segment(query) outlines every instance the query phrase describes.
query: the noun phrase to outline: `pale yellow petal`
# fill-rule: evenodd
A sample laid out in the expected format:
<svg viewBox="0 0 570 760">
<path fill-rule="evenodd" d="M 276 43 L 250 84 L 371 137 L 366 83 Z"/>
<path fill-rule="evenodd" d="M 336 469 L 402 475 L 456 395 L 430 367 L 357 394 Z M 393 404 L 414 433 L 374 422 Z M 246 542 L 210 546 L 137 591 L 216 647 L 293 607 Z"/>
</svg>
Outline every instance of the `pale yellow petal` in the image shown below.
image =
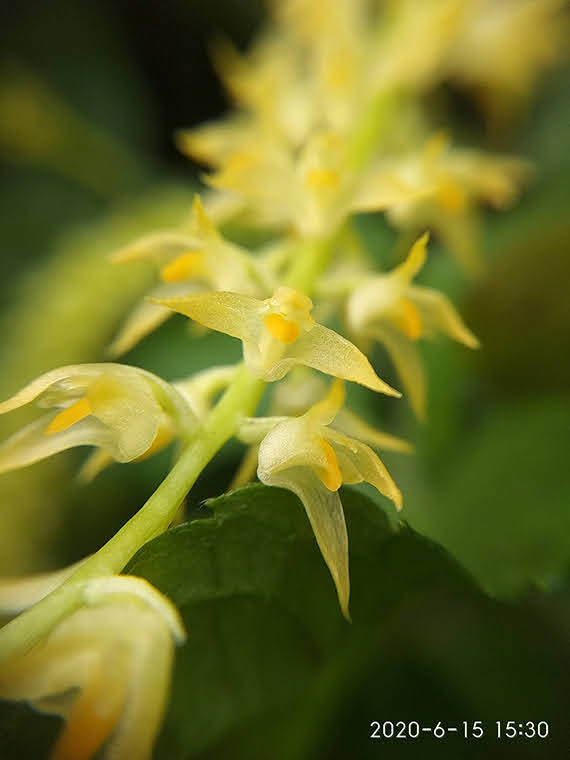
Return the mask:
<svg viewBox="0 0 570 760">
<path fill-rule="evenodd" d="M 412 453 L 413 447 L 406 441 L 387 433 L 372 426 L 352 412 L 346 409 L 341 409 L 334 421 L 333 427 L 340 432 L 357 439 L 361 440 L 366 443 L 381 450 L 393 451 L 405 453 Z"/>
<path fill-rule="evenodd" d="M 89 483 L 101 472 L 114 462 L 113 456 L 108 452 L 101 448 L 94 451 L 86 458 L 77 474 L 77 478 L 80 483 Z"/>
<path fill-rule="evenodd" d="M 229 490 L 234 490 L 242 487 L 255 480 L 258 461 L 258 452 L 259 446 L 255 444 L 248 447 L 229 485 Z"/>
<path fill-rule="evenodd" d="M 241 113 L 235 116 L 231 115 L 220 121 L 213 121 L 202 124 L 195 128 L 187 130 L 180 130 L 175 133 L 175 143 L 178 149 L 185 155 L 200 162 L 214 166 L 218 166 L 232 153 L 237 150 L 249 133 L 252 125 L 250 119 L 244 117 Z"/>
<path fill-rule="evenodd" d="M 175 230 L 161 230 L 147 235 L 129 244 L 113 254 L 112 259 L 117 262 L 125 262 L 143 259 L 149 259 L 163 265 L 172 258 L 189 250 L 200 249 L 201 241 L 195 236 Z"/>
<path fill-rule="evenodd" d="M 171 309 L 149 301 L 145 299 L 139 303 L 129 315 L 108 349 L 110 357 L 117 357 L 129 351 L 145 337 L 163 324 L 173 313 Z M 191 294 L 199 288 L 195 283 L 172 283 L 160 285 L 148 295 L 152 298 L 171 298 Z"/>
<path fill-rule="evenodd" d="M 286 416 L 270 416 L 268 417 L 244 418 L 240 423 L 238 429 L 238 437 L 242 442 L 251 444 L 258 443 L 274 428 L 278 425 L 291 419 Z"/>
<path fill-rule="evenodd" d="M 130 351 L 144 338 L 163 324 L 172 316 L 172 310 L 154 303 L 143 301 L 133 310 L 106 351 L 113 359 Z"/>
<path fill-rule="evenodd" d="M 91 381 L 100 375 L 102 364 L 84 364 L 82 365 L 68 365 L 43 374 L 31 382 L 13 396 L 0 404 L 0 414 L 14 410 L 36 399 L 52 386 L 59 387 L 61 383 L 68 387 L 71 378 L 75 388 L 86 388 Z"/>
<path fill-rule="evenodd" d="M 405 261 L 396 268 L 390 275 L 395 276 L 409 283 L 423 267 L 426 259 L 427 253 L 426 249 L 429 238 L 429 232 L 425 232 L 422 236 L 417 239 L 410 250 Z"/>
<path fill-rule="evenodd" d="M 332 376 L 358 383 L 373 390 L 397 397 L 402 395 L 378 377 L 365 355 L 352 343 L 342 336 L 330 329 L 317 323 L 311 330 L 301 336 L 287 353 L 288 357 L 303 365 L 311 367 Z"/>
<path fill-rule="evenodd" d="M 341 610 L 346 618 L 350 620 L 349 605 L 350 585 L 348 559 L 348 539 L 344 514 L 338 492 L 329 490 L 310 468 L 299 466 L 273 473 L 259 473 L 260 478 L 264 483 L 285 488 L 297 494 L 304 506 L 319 547 L 335 583 Z"/>
<path fill-rule="evenodd" d="M 414 301 L 421 313 L 424 322 L 427 327 L 433 330 L 442 332 L 461 343 L 471 348 L 478 348 L 480 344 L 477 338 L 466 326 L 455 308 L 446 295 L 434 289 L 419 287 L 412 287 L 408 292 L 410 299 Z"/>
<path fill-rule="evenodd" d="M 382 211 L 399 206 L 420 201 L 432 195 L 436 191 L 433 183 L 420 184 L 407 182 L 393 169 L 380 168 L 378 171 L 370 173 L 364 180 L 351 202 L 350 208 L 351 212 L 363 212 Z"/>
<path fill-rule="evenodd" d="M 406 395 L 416 415 L 421 419 L 425 418 L 426 404 L 426 384 L 425 375 L 420 355 L 414 342 L 395 329 L 386 326 L 372 330 L 369 333 L 385 346 L 393 362 L 405 388 Z"/>
<path fill-rule="evenodd" d="M 328 428 L 326 435 L 334 450 L 341 470 L 343 482 L 350 484 L 351 483 L 367 482 L 373 485 L 378 491 L 392 500 L 398 510 L 402 508 L 402 494 L 392 479 L 383 463 L 373 450 L 364 443 L 332 430 Z"/>
<path fill-rule="evenodd" d="M 479 222 L 475 211 L 471 209 L 464 213 L 451 215 L 442 210 L 434 212 L 432 221 L 433 225 L 445 246 L 467 274 L 473 277 L 479 276 L 484 270 L 484 262 L 481 255 L 479 240 Z"/>
<path fill-rule="evenodd" d="M 0 616 L 12 616 L 30 607 L 46 596 L 71 575 L 85 561 L 82 560 L 71 565 L 55 571 L 20 577 L 12 577 L 0 580 Z"/>
<path fill-rule="evenodd" d="M 150 758 L 168 702 L 174 657 L 174 643 L 169 630 L 160 619 L 150 611 L 145 610 L 138 622 L 138 630 L 131 639 L 132 652 L 129 671 L 130 689 L 118 725 L 113 734 L 102 760 L 132 760 L 136 758 Z"/>
<path fill-rule="evenodd" d="M 315 404 L 305 413 L 308 420 L 317 425 L 327 425 L 332 423 L 344 404 L 345 398 L 345 391 L 343 383 L 339 379 L 335 379 L 331 385 L 325 397 Z"/>
<path fill-rule="evenodd" d="M 57 739 L 51 753 L 50 760 L 90 760 L 108 738 L 117 722 L 126 697 L 127 684 L 119 678 L 110 676 L 108 662 L 98 661 L 92 667 L 87 684 L 81 691 L 68 716 L 65 727 Z"/>
<path fill-rule="evenodd" d="M 57 415 L 47 414 L 18 431 L 6 440 L 0 444 L 0 473 L 6 472 L 28 466 L 53 455 L 74 447 L 83 445 L 98 446 L 105 448 L 113 446 L 113 433 L 98 420 L 91 416 L 82 420 L 62 431 L 49 435 L 45 434 L 46 425 Z"/>
<path fill-rule="evenodd" d="M 321 429 L 305 415 L 297 418 L 289 418 L 271 429 L 261 442 L 259 452 L 259 460 L 258 475 L 262 481 L 269 474 L 299 466 L 309 467 L 317 471 L 325 472 L 329 465 L 326 452 L 321 445 Z"/>
<path fill-rule="evenodd" d="M 206 327 L 227 334 L 245 341 L 256 341 L 257 335 L 256 322 L 260 322 L 260 311 L 263 302 L 255 298 L 231 292 L 220 291 L 175 298 L 159 299 L 151 299 L 155 302 L 187 316 Z"/>
<path fill-rule="evenodd" d="M 135 373 L 119 378 L 110 373 L 101 376 L 90 385 L 87 395 L 94 416 L 113 432 L 113 444 L 111 450 L 117 461 L 129 461 L 138 457 L 148 450 L 157 434 L 162 411 L 148 382 Z"/>
<path fill-rule="evenodd" d="M 186 639 L 186 634 L 180 614 L 175 606 L 166 595 L 160 592 L 145 579 L 137 576 L 127 575 L 100 576 L 87 582 L 83 591 L 83 599 L 89 605 L 99 605 L 105 602 L 114 601 L 119 595 L 126 595 L 132 598 L 136 598 L 150 608 L 159 616 L 169 629 L 174 640 L 181 645 Z"/>
</svg>

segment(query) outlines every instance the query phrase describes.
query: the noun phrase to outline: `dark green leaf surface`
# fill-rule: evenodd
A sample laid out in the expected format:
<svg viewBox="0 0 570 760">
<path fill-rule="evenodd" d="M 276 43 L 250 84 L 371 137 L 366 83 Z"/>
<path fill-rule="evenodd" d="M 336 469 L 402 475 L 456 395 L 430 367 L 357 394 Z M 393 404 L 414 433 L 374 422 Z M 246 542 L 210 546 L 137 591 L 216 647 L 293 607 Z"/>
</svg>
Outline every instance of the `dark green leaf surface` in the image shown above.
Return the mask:
<svg viewBox="0 0 570 760">
<path fill-rule="evenodd" d="M 193 513 L 196 519 L 172 529 L 142 548 L 125 571 L 145 577 L 173 599 L 182 613 L 190 637 L 177 656 L 170 707 L 154 756 L 158 760 L 266 760 L 317 760 L 388 757 L 479 758 L 563 758 L 567 747 L 567 712 L 569 687 L 568 620 L 560 601 L 540 595 L 513 605 L 487 599 L 450 555 L 406 526 L 390 527 L 381 506 L 357 491 L 346 488 L 342 494 L 350 535 L 352 588 L 351 625 L 341 617 L 333 584 L 319 553 L 300 502 L 288 492 L 257 485 L 217 498 Z M 43 760 L 57 722 L 5 704 L 0 714 L 1 760 Z M 482 720 L 486 736 L 478 741 L 451 734 L 441 741 L 424 732 L 418 740 L 370 740 L 370 723 L 374 721 L 417 721 L 423 726 L 462 726 L 462 721 Z M 496 741 L 496 720 L 549 721 L 549 739 Z"/>
<path fill-rule="evenodd" d="M 189 631 L 189 640 L 178 656 L 171 707 L 156 754 L 156 758 L 316 758 L 377 757 L 383 748 L 368 738 L 371 720 L 418 720 L 433 726 L 439 719 L 456 726 L 463 720 L 484 720 L 487 729 L 486 752 L 497 757 L 544 757 L 545 747 L 517 744 L 516 749 L 501 748 L 490 737 L 498 719 L 551 720 L 559 730 L 564 726 L 565 685 L 559 677 L 563 638 L 554 623 L 541 621 L 529 605 L 514 607 L 488 601 L 449 555 L 405 526 L 392 530 L 378 505 L 358 492 L 347 489 L 342 493 L 350 534 L 352 590 L 352 625 L 341 617 L 333 586 L 299 501 L 287 492 L 255 485 L 208 503 L 204 518 L 177 527 L 143 548 L 126 570 L 146 577 L 177 602 Z M 477 757 L 478 745 L 451 737 L 443 745 L 426 736 L 419 744 L 391 744 L 382 756 L 417 757 L 418 748 L 430 757 Z M 548 745 L 553 758 L 559 747 L 555 740 Z"/>
</svg>

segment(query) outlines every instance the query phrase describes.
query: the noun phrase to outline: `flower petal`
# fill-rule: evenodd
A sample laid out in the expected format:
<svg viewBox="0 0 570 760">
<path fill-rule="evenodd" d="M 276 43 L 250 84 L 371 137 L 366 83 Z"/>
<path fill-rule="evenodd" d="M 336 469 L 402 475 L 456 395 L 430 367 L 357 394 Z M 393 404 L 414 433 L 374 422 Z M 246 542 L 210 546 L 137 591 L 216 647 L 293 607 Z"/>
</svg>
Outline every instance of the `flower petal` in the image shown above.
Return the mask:
<svg viewBox="0 0 570 760">
<path fill-rule="evenodd" d="M 345 392 L 343 383 L 339 379 L 335 379 L 331 385 L 325 397 L 316 403 L 306 412 L 305 417 L 315 424 L 323 426 L 332 423 L 344 404 L 345 398 Z"/>
<path fill-rule="evenodd" d="M 297 363 L 305 365 L 339 378 L 355 382 L 371 389 L 391 396 L 400 397 L 401 393 L 394 389 L 378 377 L 365 355 L 352 343 L 334 331 L 320 324 L 315 324 L 311 330 L 302 335 L 287 353 L 288 358 L 294 359 Z"/>
<path fill-rule="evenodd" d="M 173 313 L 171 309 L 143 299 L 129 315 L 108 349 L 108 355 L 116 357 L 128 352 L 141 340 L 165 322 Z M 174 283 L 166 285 L 162 285 L 156 288 L 148 295 L 152 298 L 171 298 L 190 294 L 196 291 L 197 287 L 195 283 Z"/>
<path fill-rule="evenodd" d="M 222 332 L 240 339 L 245 342 L 256 341 L 258 331 L 255 324 L 259 319 L 262 302 L 255 298 L 233 292 L 221 291 L 204 293 L 176 298 L 162 298 L 150 300 L 187 316 L 199 323 L 211 329 Z"/>
<path fill-rule="evenodd" d="M 78 391 L 87 387 L 91 381 L 100 375 L 103 364 L 85 364 L 81 365 L 69 365 L 43 374 L 31 382 L 13 396 L 0 404 L 0 414 L 14 410 L 36 399 L 51 386 L 61 386 L 67 390 L 77 387 Z M 81 392 L 77 393 L 77 399 L 81 396 Z"/>
<path fill-rule="evenodd" d="M 373 450 L 363 442 L 348 437 L 329 428 L 325 434 L 332 446 L 337 457 L 343 480 L 347 484 L 365 482 L 372 484 L 378 491 L 392 500 L 399 511 L 402 506 L 402 494 L 392 479 L 383 463 Z"/>
<path fill-rule="evenodd" d="M 371 446 L 384 450 L 406 453 L 411 453 L 414 449 L 408 442 L 384 432 L 372 426 L 352 412 L 346 409 L 341 409 L 336 417 L 334 421 L 333 428 L 346 435 L 363 441 Z"/>
<path fill-rule="evenodd" d="M 318 472 L 324 472 L 329 468 L 326 453 L 321 444 L 321 436 L 319 427 L 312 424 L 306 415 L 299 417 L 289 418 L 272 428 L 263 439 L 260 446 L 258 474 L 263 483 L 266 476 L 275 472 L 298 466 L 313 467 Z"/>
<path fill-rule="evenodd" d="M 49 594 L 73 573 L 85 560 L 80 561 L 55 571 L 34 574 L 30 576 L 20 577 L 11 577 L 0 580 L 0 617 L 12 616 L 30 607 Z"/>
<path fill-rule="evenodd" d="M 151 445 L 157 434 L 162 414 L 162 410 L 155 397 L 149 384 L 146 379 L 134 373 L 116 378 L 111 372 L 102 375 L 90 385 L 87 394 L 92 410 L 92 414 L 114 433 L 111 450 L 118 461 L 129 461 L 142 455 Z"/>
<path fill-rule="evenodd" d="M 189 250 L 200 249 L 201 241 L 193 235 L 173 230 L 161 230 L 144 236 L 127 245 L 112 255 L 112 259 L 117 262 L 127 262 L 142 259 L 153 259 L 160 265 L 164 265 L 172 258 Z"/>
<path fill-rule="evenodd" d="M 423 321 L 428 328 L 441 331 L 459 342 L 471 348 L 478 348 L 480 344 L 477 338 L 466 326 L 450 300 L 442 293 L 434 289 L 419 287 L 412 287 L 408 292 L 409 297 L 416 305 L 421 313 Z"/>
<path fill-rule="evenodd" d="M 266 484 L 285 488 L 297 494 L 304 506 L 320 550 L 334 580 L 341 609 L 345 617 L 350 621 L 349 606 L 350 585 L 348 559 L 348 539 L 345 520 L 341 502 L 338 493 L 328 490 L 313 471 L 306 467 L 299 466 L 277 472 L 269 473 L 258 473 L 261 481 Z"/>
<path fill-rule="evenodd" d="M 418 350 L 414 342 L 395 329 L 388 326 L 381 326 L 370 330 L 370 335 L 385 345 L 405 388 L 406 394 L 415 413 L 421 419 L 425 418 L 426 395 L 426 384 L 424 370 Z"/>
<path fill-rule="evenodd" d="M 410 203 L 423 199 L 433 194 L 434 190 L 432 185 L 411 184 L 397 174 L 396 170 L 381 167 L 366 177 L 351 203 L 351 211 L 356 212 L 382 211 L 392 207 Z"/>
<path fill-rule="evenodd" d="M 49 414 L 42 417 L 18 431 L 0 445 L 0 473 L 6 472 L 30 465 L 65 450 L 82 445 L 99 446 L 103 448 L 113 448 L 113 435 L 101 422 L 93 417 L 86 418 L 62 431 L 49 435 L 44 434 L 48 423 L 58 414 Z"/>
<path fill-rule="evenodd" d="M 260 441 L 274 428 L 278 425 L 291 419 L 286 416 L 268 416 L 270 417 L 245 418 L 239 423 L 238 436 L 242 442 L 252 444 Z"/>
<path fill-rule="evenodd" d="M 429 232 L 425 232 L 422 236 L 417 239 L 412 246 L 404 262 L 394 269 L 389 276 L 395 276 L 409 283 L 423 267 L 426 259 L 427 251 L 427 244 L 429 240 Z"/>
<path fill-rule="evenodd" d="M 89 454 L 83 463 L 77 475 L 78 482 L 86 484 L 90 482 L 105 469 L 115 461 L 112 455 L 102 448 L 98 448 Z"/>
</svg>

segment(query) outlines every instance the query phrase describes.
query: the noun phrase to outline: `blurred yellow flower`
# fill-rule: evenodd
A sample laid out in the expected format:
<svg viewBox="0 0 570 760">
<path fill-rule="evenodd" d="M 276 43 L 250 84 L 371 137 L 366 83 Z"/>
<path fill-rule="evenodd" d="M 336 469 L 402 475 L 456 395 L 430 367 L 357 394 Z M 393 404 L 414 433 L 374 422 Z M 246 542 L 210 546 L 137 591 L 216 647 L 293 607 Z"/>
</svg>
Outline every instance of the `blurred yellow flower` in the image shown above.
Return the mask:
<svg viewBox="0 0 570 760">
<path fill-rule="evenodd" d="M 558 61 L 563 55 L 569 34 L 568 18 L 563 13 L 567 3 L 563 0 L 505 0 L 501 3 L 494 0 L 470 0 L 467 4 L 467 14 L 462 33 L 451 48 L 448 65 L 452 77 L 476 88 L 484 104 L 489 107 L 493 115 L 502 116 L 505 111 L 529 95 L 542 69 Z"/>
<path fill-rule="evenodd" d="M 280 380 L 296 365 L 305 365 L 334 376 L 359 383 L 374 390 L 394 396 L 401 395 L 379 378 L 362 352 L 342 336 L 315 321 L 311 315 L 313 305 L 311 299 L 292 288 L 280 286 L 271 298 L 263 300 L 231 292 L 212 292 L 171 299 L 162 299 L 157 302 L 187 316 L 208 328 L 226 333 L 242 340 L 245 364 L 254 375 L 268 382 Z"/>
<path fill-rule="evenodd" d="M 13 435 L 0 446 L 0 473 L 23 467 L 75 446 L 86 445 L 100 447 L 103 458 L 87 464 L 88 476 L 92 476 L 110 459 L 122 462 L 127 462 L 152 453 L 167 445 L 174 436 L 186 437 L 194 431 L 198 420 L 191 407 L 180 393 L 164 380 L 142 369 L 116 364 L 109 363 L 75 365 L 64 367 L 41 375 L 11 398 L 0 404 L 0 414 L 14 410 L 36 400 L 39 406 L 46 408 L 48 412 Z"/>
<path fill-rule="evenodd" d="M 189 222 L 178 230 L 163 230 L 144 236 L 117 252 L 113 257 L 116 262 L 126 262 L 143 259 L 152 261 L 157 268 L 161 283 L 149 295 L 155 298 L 168 298 L 203 290 L 218 289 L 229 289 L 254 295 L 262 295 L 271 290 L 268 274 L 264 272 L 261 260 L 255 260 L 247 251 L 225 240 L 219 233 L 203 207 L 197 195 L 194 200 Z M 146 299 L 135 308 L 108 350 L 115 356 L 130 350 L 135 344 L 165 321 L 173 312 Z"/>
<path fill-rule="evenodd" d="M 363 187 L 358 206 L 368 208 L 367 195 L 370 194 L 370 209 L 375 208 L 383 188 L 393 193 L 389 203 L 385 204 L 388 219 L 398 227 L 406 229 L 430 228 L 437 232 L 450 251 L 469 272 L 477 272 L 481 265 L 477 242 L 476 207 L 480 200 L 496 208 L 506 208 L 515 198 L 531 170 L 530 162 L 507 156 L 489 155 L 481 151 L 455 148 L 451 146 L 449 137 L 444 133 L 436 133 L 425 142 L 421 149 L 378 161 L 375 172 L 370 174 L 367 186 Z M 402 197 L 399 201 L 395 192 L 401 187 Z"/>
<path fill-rule="evenodd" d="M 296 493 L 303 503 L 320 549 L 334 580 L 343 614 L 349 619 L 348 607 L 350 588 L 348 562 L 348 540 L 344 516 L 338 490 L 343 483 L 352 484 L 366 481 L 394 502 L 398 510 L 402 505 L 402 495 L 381 461 L 369 446 L 330 428 L 344 401 L 344 390 L 341 381 L 335 381 L 326 397 L 299 417 L 273 417 L 245 419 L 240 426 L 239 435 L 247 444 L 260 441 L 257 472 L 260 480 L 267 485 L 283 487 Z"/>
<path fill-rule="evenodd" d="M 64 620 L 37 646 L 5 664 L 0 672 L 0 697 L 16 701 L 25 700 L 41 711 L 64 717 L 67 723 L 55 742 L 50 760 L 87 760 L 95 756 L 110 760 L 149 760 L 167 702 L 175 643 L 184 643 L 185 633 L 179 614 L 171 602 L 143 579 L 126 576 L 101 577 L 87 583 L 83 592 L 84 606 Z"/>
<path fill-rule="evenodd" d="M 373 339 L 382 343 L 390 355 L 402 380 L 413 408 L 421 418 L 425 413 L 425 378 L 420 356 L 414 344 L 419 338 L 441 332 L 471 348 L 477 348 L 479 344 L 477 339 L 465 325 L 447 297 L 435 289 L 412 285 L 412 280 L 425 263 L 428 236 L 426 232 L 412 247 L 406 260 L 389 273 L 371 276 L 363 275 L 359 284 L 350 282 L 351 291 L 346 304 L 346 320 L 350 332 L 362 339 Z"/>
</svg>

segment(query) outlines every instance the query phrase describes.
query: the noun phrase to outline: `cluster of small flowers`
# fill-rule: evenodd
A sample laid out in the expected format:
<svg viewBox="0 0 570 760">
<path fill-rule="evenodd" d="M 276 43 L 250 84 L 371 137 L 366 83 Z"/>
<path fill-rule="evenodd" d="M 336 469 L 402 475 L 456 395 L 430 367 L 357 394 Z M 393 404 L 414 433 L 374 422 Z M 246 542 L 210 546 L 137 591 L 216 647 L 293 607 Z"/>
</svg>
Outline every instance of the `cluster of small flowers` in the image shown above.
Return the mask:
<svg viewBox="0 0 570 760">
<path fill-rule="evenodd" d="M 248 480 L 254 459 L 261 482 L 290 489 L 300 497 L 337 589 L 341 610 L 349 618 L 348 537 L 338 491 L 342 483 L 369 482 L 401 508 L 402 496 L 374 449 L 410 450 L 407 443 L 373 427 L 344 407 L 344 380 L 393 396 L 402 395 L 379 378 L 361 349 L 377 340 L 389 353 L 410 403 L 419 418 L 425 414 L 426 387 L 417 340 L 441 332 L 472 349 L 479 344 L 444 293 L 412 282 L 426 260 L 427 229 L 435 233 L 465 269 L 477 270 L 477 207 L 482 201 L 501 208 L 514 199 L 529 167 L 523 160 L 454 147 L 448 135 L 430 132 L 420 96 L 446 78 L 492 94 L 494 103 L 527 94 L 537 73 L 557 49 L 556 0 L 496 3 L 491 0 L 282 0 L 276 3 L 273 23 L 244 56 L 224 42 L 216 48 L 216 63 L 236 107 L 225 119 L 177 135 L 182 151 L 213 169 L 205 181 L 214 190 L 195 200 L 188 219 L 177 229 L 158 230 L 115 254 L 117 262 L 146 259 L 156 265 L 158 285 L 131 314 L 110 348 L 115 358 L 131 348 L 175 312 L 242 341 L 245 366 L 254 378 L 274 384 L 270 417 L 251 417 L 237 408 L 233 433 L 250 446 L 237 482 Z M 112 757 L 148 757 L 163 711 L 174 642 L 185 638 L 173 605 L 142 582 L 120 576 L 88 581 L 80 608 L 58 625 L 41 645 L 7 665 L 0 680 L 0 694 L 64 715 L 69 721 L 54 750 L 55 758 L 88 758 L 104 744 Z M 68 366 L 45 373 L 0 406 L 0 414 L 35 401 L 47 412 L 0 446 L 0 472 L 25 466 L 73 446 L 96 446 L 80 472 L 84 480 L 94 477 L 107 463 L 140 460 L 177 440 L 182 448 L 198 437 L 219 393 L 232 385 L 240 366 L 215 366 L 173 384 L 141 369 L 114 363 Z M 355 212 L 383 212 L 396 228 L 418 237 L 404 261 L 389 272 L 377 272 L 349 223 Z M 219 229 L 232 220 L 273 233 L 272 242 L 254 253 L 224 237 Z M 312 296 L 323 314 L 339 313 L 351 340 L 314 320 Z M 312 369 L 336 378 L 328 390 Z M 39 581 L 34 599 L 47 592 Z"/>
</svg>

